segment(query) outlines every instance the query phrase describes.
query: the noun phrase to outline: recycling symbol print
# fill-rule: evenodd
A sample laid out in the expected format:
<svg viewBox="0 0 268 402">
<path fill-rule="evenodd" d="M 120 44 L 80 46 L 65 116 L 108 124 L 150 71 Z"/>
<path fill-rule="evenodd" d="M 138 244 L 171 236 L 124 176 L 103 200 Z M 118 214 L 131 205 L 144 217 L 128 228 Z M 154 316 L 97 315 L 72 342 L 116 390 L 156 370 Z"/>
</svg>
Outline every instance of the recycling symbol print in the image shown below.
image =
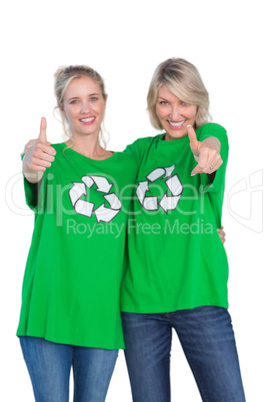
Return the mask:
<svg viewBox="0 0 268 402">
<path fill-rule="evenodd" d="M 94 214 L 96 218 L 98 223 L 103 222 L 110 222 L 120 211 L 122 207 L 122 203 L 121 202 L 115 193 L 109 193 L 113 185 L 109 183 L 106 177 L 100 176 L 86 175 L 81 178 L 82 182 L 73 182 L 73 186 L 69 191 L 69 195 L 72 205 L 74 209 L 78 214 L 86 216 L 90 218 Z M 90 190 L 105 193 L 104 198 L 108 203 L 110 207 L 109 208 L 105 207 L 105 202 L 101 205 L 95 209 L 95 204 L 84 199 L 87 194 L 89 189 L 93 186 L 94 183 L 98 187 L 94 190 Z"/>
<path fill-rule="evenodd" d="M 136 194 L 141 205 L 145 210 L 151 211 L 155 211 L 159 209 L 159 205 L 166 213 L 170 210 L 175 210 L 181 197 L 183 190 L 183 186 L 177 174 L 172 175 L 176 165 L 172 165 L 171 167 L 162 168 L 158 168 L 154 169 L 151 173 L 146 176 L 147 181 L 140 181 L 136 191 Z M 168 190 L 170 191 L 171 195 L 168 195 L 168 191 L 166 191 L 160 201 L 158 196 L 151 196 L 146 193 L 150 193 L 149 184 L 155 182 L 160 178 L 165 179 L 165 183 Z"/>
</svg>

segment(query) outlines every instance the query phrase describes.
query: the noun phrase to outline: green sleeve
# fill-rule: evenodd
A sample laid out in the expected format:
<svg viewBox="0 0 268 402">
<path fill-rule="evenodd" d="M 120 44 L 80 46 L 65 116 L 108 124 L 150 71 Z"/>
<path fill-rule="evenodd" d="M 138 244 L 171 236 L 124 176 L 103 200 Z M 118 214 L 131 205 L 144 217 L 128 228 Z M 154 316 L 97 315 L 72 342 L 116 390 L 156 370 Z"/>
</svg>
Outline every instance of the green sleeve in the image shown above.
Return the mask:
<svg viewBox="0 0 268 402">
<path fill-rule="evenodd" d="M 228 143 L 228 139 L 226 131 L 223 127 L 218 124 L 214 123 L 207 123 L 199 128 L 196 132 L 198 141 L 202 141 L 209 137 L 214 137 L 218 138 L 221 144 L 221 150 L 220 152 L 223 163 L 218 170 L 210 175 L 208 174 L 201 174 L 201 182 L 202 188 L 204 192 L 215 192 L 220 193 L 223 199 L 224 186 L 226 169 L 228 157 L 228 152 L 229 148 Z"/>
<path fill-rule="evenodd" d="M 43 210 L 44 206 L 45 192 L 45 184 L 46 180 L 44 176 L 43 177 L 38 183 L 30 183 L 24 176 L 24 187 L 26 203 L 30 209 L 32 209 L 34 212 L 39 213 Z"/>
<path fill-rule="evenodd" d="M 40 183 L 31 183 L 24 177 L 24 187 L 26 203 L 30 209 L 32 209 L 34 212 L 37 205 L 39 189 L 38 188 L 40 185 Z"/>
<path fill-rule="evenodd" d="M 40 183 L 30 183 L 26 178 L 24 175 L 23 171 L 24 186 L 25 198 L 27 206 L 35 212 L 36 207 L 37 205 L 39 189 Z M 21 160 L 22 162 L 25 155 L 25 151 L 21 156 Z"/>
<path fill-rule="evenodd" d="M 27 180 L 23 173 L 24 181 L 24 187 L 25 197 L 26 203 L 29 208 L 35 212 L 40 212 L 44 207 L 44 199 L 45 189 L 46 177 L 47 171 L 45 171 L 42 178 L 39 182 L 36 183 L 32 183 Z M 25 153 L 21 156 L 21 160 L 23 160 Z"/>
</svg>

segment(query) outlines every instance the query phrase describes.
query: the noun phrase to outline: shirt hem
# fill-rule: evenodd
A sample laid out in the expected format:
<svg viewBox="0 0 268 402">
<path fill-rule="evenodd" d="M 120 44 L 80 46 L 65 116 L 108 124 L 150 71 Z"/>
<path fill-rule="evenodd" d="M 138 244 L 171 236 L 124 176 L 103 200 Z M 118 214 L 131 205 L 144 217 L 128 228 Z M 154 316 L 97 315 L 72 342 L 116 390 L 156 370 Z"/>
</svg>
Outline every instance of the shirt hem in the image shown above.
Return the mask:
<svg viewBox="0 0 268 402">
<path fill-rule="evenodd" d="M 93 348 L 97 348 L 110 350 L 114 350 L 125 349 L 125 345 L 122 343 L 118 343 L 118 345 L 113 345 L 105 343 L 99 343 L 92 341 L 86 341 L 73 339 L 71 340 L 67 338 L 56 337 L 47 335 L 41 335 L 37 332 L 17 331 L 16 336 L 18 337 L 22 337 L 24 336 L 41 338 L 45 340 L 50 342 L 68 345 L 73 346 L 88 347 Z"/>
<path fill-rule="evenodd" d="M 180 310 L 184 310 L 191 309 L 204 306 L 209 306 L 222 307 L 227 309 L 229 306 L 228 300 L 227 302 L 211 301 L 213 302 L 205 302 L 197 303 L 199 302 L 188 304 L 180 305 L 175 307 L 173 306 L 169 306 L 163 307 L 163 305 L 161 306 L 143 307 L 139 307 L 127 306 L 123 308 L 121 308 L 121 312 L 131 313 L 144 314 L 170 313 L 175 312 Z"/>
</svg>

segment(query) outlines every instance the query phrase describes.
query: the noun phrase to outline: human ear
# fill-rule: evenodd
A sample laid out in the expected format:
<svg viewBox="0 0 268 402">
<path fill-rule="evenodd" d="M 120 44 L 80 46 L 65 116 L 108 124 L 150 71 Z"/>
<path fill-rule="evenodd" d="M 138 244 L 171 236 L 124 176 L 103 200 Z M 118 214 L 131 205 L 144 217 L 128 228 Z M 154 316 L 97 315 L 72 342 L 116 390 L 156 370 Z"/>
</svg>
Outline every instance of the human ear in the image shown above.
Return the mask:
<svg viewBox="0 0 268 402">
<path fill-rule="evenodd" d="M 62 103 L 58 103 L 58 106 L 57 106 L 59 109 L 61 114 L 65 117 L 66 117 L 66 115 L 63 105 L 63 101 Z"/>
</svg>

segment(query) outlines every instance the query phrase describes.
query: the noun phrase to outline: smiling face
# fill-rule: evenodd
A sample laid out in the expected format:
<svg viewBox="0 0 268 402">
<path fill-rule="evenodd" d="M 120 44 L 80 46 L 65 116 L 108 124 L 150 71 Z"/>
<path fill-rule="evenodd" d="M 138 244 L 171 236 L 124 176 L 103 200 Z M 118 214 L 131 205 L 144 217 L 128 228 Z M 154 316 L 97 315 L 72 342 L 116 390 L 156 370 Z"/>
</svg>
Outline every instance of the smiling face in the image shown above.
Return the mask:
<svg viewBox="0 0 268 402">
<path fill-rule="evenodd" d="M 83 77 L 73 79 L 68 86 L 65 91 L 63 98 L 62 110 L 68 122 L 70 130 L 74 139 L 80 135 L 94 135 L 98 136 L 104 116 L 106 101 L 103 97 L 99 84 L 87 76 L 81 76 Z"/>
<path fill-rule="evenodd" d="M 190 125 L 194 126 L 196 118 L 197 112 L 197 106 L 185 103 L 172 93 L 166 85 L 162 85 L 159 89 L 158 93 L 158 97 L 156 105 L 156 113 L 159 120 L 163 129 L 166 131 L 165 140 L 174 140 L 183 137 L 187 135 L 187 125 L 191 124 Z"/>
</svg>

